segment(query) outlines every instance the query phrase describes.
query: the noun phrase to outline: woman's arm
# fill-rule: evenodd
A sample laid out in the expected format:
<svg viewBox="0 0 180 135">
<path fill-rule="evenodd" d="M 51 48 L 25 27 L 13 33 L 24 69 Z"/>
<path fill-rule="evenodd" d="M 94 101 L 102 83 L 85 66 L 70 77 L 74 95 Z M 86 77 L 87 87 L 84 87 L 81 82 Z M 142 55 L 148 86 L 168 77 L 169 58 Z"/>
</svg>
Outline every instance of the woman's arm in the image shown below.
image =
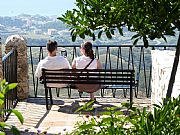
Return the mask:
<svg viewBox="0 0 180 135">
<path fill-rule="evenodd" d="M 102 66 L 99 60 L 97 58 L 97 69 L 102 69 Z"/>
<path fill-rule="evenodd" d="M 76 69 L 76 60 L 74 59 L 72 63 L 72 69 Z"/>
</svg>

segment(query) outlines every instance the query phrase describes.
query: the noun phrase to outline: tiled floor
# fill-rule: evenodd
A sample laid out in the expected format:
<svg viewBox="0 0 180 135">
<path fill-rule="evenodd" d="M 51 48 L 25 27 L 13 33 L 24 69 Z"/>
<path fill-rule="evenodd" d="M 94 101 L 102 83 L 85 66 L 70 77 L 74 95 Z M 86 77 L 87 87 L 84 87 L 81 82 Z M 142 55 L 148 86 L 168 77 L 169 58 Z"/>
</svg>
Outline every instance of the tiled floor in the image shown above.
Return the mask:
<svg viewBox="0 0 180 135">
<path fill-rule="evenodd" d="M 25 101 L 21 102 L 19 102 L 16 108 L 17 110 L 21 112 L 24 118 L 24 123 L 22 126 L 20 123 L 14 115 L 10 116 L 7 122 L 9 124 L 15 125 L 21 132 L 22 130 L 22 134 L 36 134 L 39 129 L 42 132 L 46 132 L 49 134 L 59 134 L 57 133 L 65 134 L 63 133 L 68 132 L 72 131 L 74 126 L 77 121 L 82 121 L 85 117 L 80 116 L 79 114 L 74 112 L 78 107 L 78 105 L 83 105 L 87 100 L 88 102 L 88 98 L 80 98 L 70 99 L 62 98 L 54 99 L 54 104 L 51 108 L 51 110 L 47 111 L 45 105 L 45 99 L 43 98 L 30 98 Z M 104 98 L 100 98 L 100 97 L 96 100 L 100 103 L 93 106 L 96 108 L 96 112 L 92 113 L 94 114 L 98 113 L 98 111 L 102 110 L 103 107 L 108 106 L 120 106 L 120 103 L 123 102 L 127 101 L 127 99 L 117 98 L 110 98 L 112 97 Z M 148 98 L 134 98 L 134 105 L 141 107 L 150 107 L 150 99 Z"/>
</svg>

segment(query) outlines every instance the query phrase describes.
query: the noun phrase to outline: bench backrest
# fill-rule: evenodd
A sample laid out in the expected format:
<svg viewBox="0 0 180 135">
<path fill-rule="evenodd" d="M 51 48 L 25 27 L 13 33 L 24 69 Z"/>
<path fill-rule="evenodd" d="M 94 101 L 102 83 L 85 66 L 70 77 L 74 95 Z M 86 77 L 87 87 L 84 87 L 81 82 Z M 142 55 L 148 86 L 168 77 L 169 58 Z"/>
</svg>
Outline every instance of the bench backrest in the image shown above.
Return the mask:
<svg viewBox="0 0 180 135">
<path fill-rule="evenodd" d="M 130 70 L 112 69 L 60 69 L 54 70 L 46 69 L 42 69 L 42 74 L 43 80 L 45 85 L 49 83 L 64 84 L 98 84 L 117 85 L 127 85 L 134 86 L 135 84 L 135 72 L 134 70 Z"/>
</svg>

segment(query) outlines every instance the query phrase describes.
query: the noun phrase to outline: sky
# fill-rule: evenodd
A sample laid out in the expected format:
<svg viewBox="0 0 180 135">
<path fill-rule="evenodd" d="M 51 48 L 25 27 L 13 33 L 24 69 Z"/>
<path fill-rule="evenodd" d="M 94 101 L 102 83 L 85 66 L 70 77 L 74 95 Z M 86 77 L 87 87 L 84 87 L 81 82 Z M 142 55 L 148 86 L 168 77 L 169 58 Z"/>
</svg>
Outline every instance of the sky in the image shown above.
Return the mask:
<svg viewBox="0 0 180 135">
<path fill-rule="evenodd" d="M 0 16 L 16 16 L 20 14 L 24 14 L 35 15 L 37 14 L 45 16 L 57 15 L 58 16 L 63 14 L 67 11 L 65 10 L 70 10 L 74 8 L 75 8 L 75 0 L 0 0 Z"/>
</svg>

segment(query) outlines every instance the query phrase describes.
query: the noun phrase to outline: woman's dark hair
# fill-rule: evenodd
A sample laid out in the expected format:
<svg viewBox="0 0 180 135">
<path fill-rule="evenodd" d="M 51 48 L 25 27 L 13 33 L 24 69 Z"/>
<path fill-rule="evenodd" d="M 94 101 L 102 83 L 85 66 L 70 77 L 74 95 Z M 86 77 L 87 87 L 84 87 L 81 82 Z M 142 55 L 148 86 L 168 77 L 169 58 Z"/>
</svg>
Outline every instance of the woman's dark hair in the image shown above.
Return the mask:
<svg viewBox="0 0 180 135">
<path fill-rule="evenodd" d="M 92 43 L 90 42 L 86 42 L 82 44 L 81 45 L 81 46 L 85 51 L 86 56 L 88 56 L 92 59 L 94 59 L 94 54 L 92 48 Z"/>
<path fill-rule="evenodd" d="M 47 44 L 47 50 L 51 53 L 55 50 L 57 49 L 57 43 L 58 42 L 54 41 L 49 40 Z"/>
</svg>

